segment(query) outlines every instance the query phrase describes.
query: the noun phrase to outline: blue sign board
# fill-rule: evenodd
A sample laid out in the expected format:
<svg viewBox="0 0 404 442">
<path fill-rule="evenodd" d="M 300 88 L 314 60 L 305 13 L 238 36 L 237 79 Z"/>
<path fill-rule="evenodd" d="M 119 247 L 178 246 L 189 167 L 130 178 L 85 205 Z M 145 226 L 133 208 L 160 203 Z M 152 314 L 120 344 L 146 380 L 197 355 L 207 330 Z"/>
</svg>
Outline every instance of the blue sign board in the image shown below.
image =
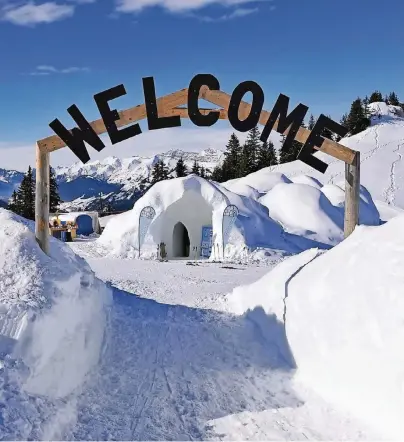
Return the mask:
<svg viewBox="0 0 404 442">
<path fill-rule="evenodd" d="M 201 251 L 201 257 L 209 258 L 212 250 L 212 239 L 213 231 L 212 226 L 203 226 L 202 229 Z"/>
</svg>

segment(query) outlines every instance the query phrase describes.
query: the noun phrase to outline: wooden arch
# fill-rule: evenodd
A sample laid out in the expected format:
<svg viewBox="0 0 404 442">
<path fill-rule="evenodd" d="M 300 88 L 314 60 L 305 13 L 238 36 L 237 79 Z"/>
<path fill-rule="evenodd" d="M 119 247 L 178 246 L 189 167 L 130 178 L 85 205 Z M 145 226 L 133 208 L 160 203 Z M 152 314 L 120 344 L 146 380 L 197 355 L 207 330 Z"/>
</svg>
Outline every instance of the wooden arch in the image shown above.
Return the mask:
<svg viewBox="0 0 404 442">
<path fill-rule="evenodd" d="M 36 191 L 35 214 L 35 232 L 37 240 L 41 248 L 45 253 L 49 254 L 49 177 L 50 153 L 67 146 L 66 144 L 57 134 L 37 141 L 36 146 Z M 345 171 L 346 185 L 345 200 L 345 223 L 344 227 L 345 237 L 350 234 L 358 223 L 359 213 L 359 176 L 360 158 L 358 152 L 329 139 L 325 138 L 321 148 L 315 148 L 346 163 Z M 156 101 L 159 116 L 165 117 L 178 115 L 182 118 L 189 118 L 188 109 L 183 107 L 188 101 L 188 88 L 186 88 L 160 98 Z M 199 98 L 221 107 L 217 109 L 199 109 L 203 115 L 215 110 L 220 112 L 220 119 L 228 119 L 228 111 L 231 95 L 221 91 L 210 90 L 207 86 L 203 86 L 200 91 Z M 131 108 L 118 112 L 120 119 L 116 121 L 116 126 L 120 128 L 147 118 L 145 103 Z M 99 136 L 107 132 L 103 119 L 99 119 L 89 124 Z M 242 101 L 239 107 L 239 117 L 241 121 L 247 118 L 251 110 L 251 104 Z M 311 133 L 308 129 L 300 127 L 294 139 L 304 144 Z M 270 112 L 263 110 L 260 115 L 259 123 L 265 125 L 270 116 Z M 278 120 L 273 127 L 277 132 Z M 289 129 L 282 133 L 286 135 Z"/>
</svg>

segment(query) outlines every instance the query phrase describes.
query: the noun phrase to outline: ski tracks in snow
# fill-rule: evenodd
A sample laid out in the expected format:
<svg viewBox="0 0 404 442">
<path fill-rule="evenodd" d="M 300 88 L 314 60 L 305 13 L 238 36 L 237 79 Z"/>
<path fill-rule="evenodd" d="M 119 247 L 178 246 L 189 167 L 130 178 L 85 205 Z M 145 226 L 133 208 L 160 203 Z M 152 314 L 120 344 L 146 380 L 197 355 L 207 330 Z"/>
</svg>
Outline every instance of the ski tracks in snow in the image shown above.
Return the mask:
<svg viewBox="0 0 404 442">
<path fill-rule="evenodd" d="M 296 407 L 301 403 L 289 386 L 291 370 L 283 361 L 270 343 L 262 341 L 251 321 L 222 313 L 179 306 L 168 306 L 115 291 L 115 304 L 110 331 L 109 347 L 99 367 L 79 400 L 79 414 L 78 423 L 69 438 L 82 439 L 149 440 L 153 439 L 200 440 L 206 438 L 206 422 L 231 414 L 246 411 L 258 411 L 286 406 Z"/>
</svg>

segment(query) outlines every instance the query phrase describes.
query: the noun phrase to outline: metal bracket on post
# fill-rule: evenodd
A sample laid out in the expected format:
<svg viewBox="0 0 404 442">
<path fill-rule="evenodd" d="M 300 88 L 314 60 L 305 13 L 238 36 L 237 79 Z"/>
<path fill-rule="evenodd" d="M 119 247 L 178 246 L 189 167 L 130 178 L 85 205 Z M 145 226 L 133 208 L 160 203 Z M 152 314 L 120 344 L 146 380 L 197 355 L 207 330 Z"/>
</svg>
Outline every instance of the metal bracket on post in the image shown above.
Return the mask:
<svg viewBox="0 0 404 442">
<path fill-rule="evenodd" d="M 344 237 L 347 238 L 354 230 L 359 223 L 359 212 L 360 190 L 360 152 L 356 152 L 352 164 L 345 164 L 345 204 L 344 227 Z"/>
</svg>

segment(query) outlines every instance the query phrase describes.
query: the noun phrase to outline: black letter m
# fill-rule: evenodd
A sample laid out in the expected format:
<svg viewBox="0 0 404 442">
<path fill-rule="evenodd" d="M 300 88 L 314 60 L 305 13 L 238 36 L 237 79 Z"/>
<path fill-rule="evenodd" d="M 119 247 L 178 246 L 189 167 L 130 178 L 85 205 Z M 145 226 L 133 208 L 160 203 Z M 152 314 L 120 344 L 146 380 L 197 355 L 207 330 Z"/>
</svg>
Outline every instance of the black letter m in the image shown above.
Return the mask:
<svg viewBox="0 0 404 442">
<path fill-rule="evenodd" d="M 289 102 L 289 97 L 282 94 L 280 94 L 273 108 L 269 118 L 265 126 L 261 135 L 261 141 L 265 142 L 268 138 L 278 117 L 279 117 L 277 132 L 283 134 L 289 126 L 291 126 L 284 143 L 285 148 L 291 145 L 295 138 L 297 132 L 301 126 L 302 123 L 308 110 L 307 106 L 300 104 L 288 115 L 287 114 Z"/>
</svg>

